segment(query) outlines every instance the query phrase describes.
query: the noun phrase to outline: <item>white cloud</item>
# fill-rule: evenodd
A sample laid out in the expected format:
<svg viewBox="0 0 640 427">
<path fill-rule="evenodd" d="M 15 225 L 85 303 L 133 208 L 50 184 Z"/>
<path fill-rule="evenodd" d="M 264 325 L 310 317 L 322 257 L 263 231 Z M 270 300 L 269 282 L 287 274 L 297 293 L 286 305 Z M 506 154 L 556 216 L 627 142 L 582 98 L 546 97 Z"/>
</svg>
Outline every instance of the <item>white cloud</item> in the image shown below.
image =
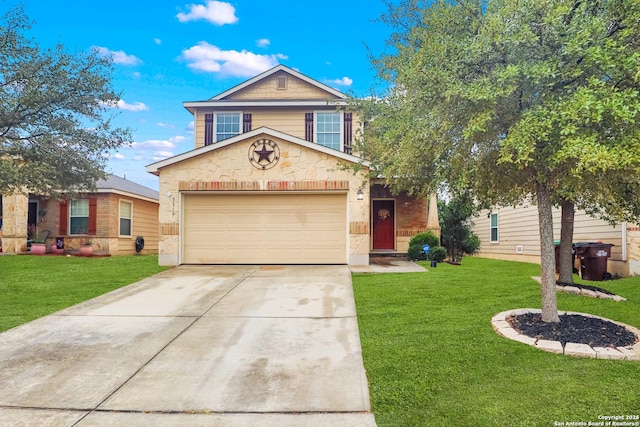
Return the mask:
<svg viewBox="0 0 640 427">
<path fill-rule="evenodd" d="M 128 55 L 123 51 L 112 51 L 105 47 L 95 46 L 92 48 L 95 49 L 99 55 L 104 56 L 110 56 L 115 64 L 128 65 L 137 65 L 142 63 L 142 60 L 133 55 Z"/>
<path fill-rule="evenodd" d="M 345 76 L 341 79 L 329 80 L 328 83 L 333 84 L 340 86 L 351 86 L 353 82 L 354 81 L 350 78 Z"/>
<path fill-rule="evenodd" d="M 101 103 L 103 105 L 109 108 L 116 108 L 128 111 L 141 111 L 148 110 L 148 108 L 145 104 L 141 102 L 137 102 L 133 104 L 129 104 L 123 100 L 118 100 L 117 102 Z"/>
<path fill-rule="evenodd" d="M 153 154 L 152 159 L 154 161 L 158 161 L 163 160 L 169 157 L 173 157 L 173 153 L 168 151 L 158 151 Z"/>
<path fill-rule="evenodd" d="M 158 38 L 154 38 L 153 40 L 155 44 L 159 45 L 162 44 L 162 40 Z"/>
<path fill-rule="evenodd" d="M 270 40 L 265 38 L 261 38 L 263 39 L 256 40 L 256 45 L 263 48 L 268 47 L 270 44 Z"/>
<path fill-rule="evenodd" d="M 162 122 L 158 122 L 157 125 L 158 127 L 167 128 L 174 128 L 175 126 L 171 124 L 169 124 Z"/>
<path fill-rule="evenodd" d="M 202 71 L 219 73 L 223 75 L 237 77 L 252 77 L 277 65 L 279 59 L 287 59 L 287 56 L 281 54 L 269 55 L 262 55 L 247 51 L 223 50 L 206 42 L 202 41 L 195 46 L 183 51 L 183 58 L 189 62 L 188 66 L 193 69 Z"/>
<path fill-rule="evenodd" d="M 193 133 L 194 131 L 195 126 L 194 121 L 190 121 L 187 126 L 185 130 L 189 133 Z"/>
<path fill-rule="evenodd" d="M 140 78 L 141 77 L 141 73 L 139 72 L 133 72 L 132 75 L 132 77 L 136 78 Z"/>
<path fill-rule="evenodd" d="M 172 149 L 176 147 L 172 142 L 165 140 L 148 140 L 146 141 L 138 142 L 134 142 L 130 147 L 137 150 L 154 149 Z"/>
<path fill-rule="evenodd" d="M 133 160 L 137 161 L 141 161 L 144 160 L 144 157 L 140 155 L 135 155 L 137 156 L 134 156 Z"/>
<path fill-rule="evenodd" d="M 174 136 L 176 137 L 169 138 L 169 141 L 173 143 L 179 143 L 187 141 L 185 140 L 187 139 L 183 136 Z"/>
<path fill-rule="evenodd" d="M 125 159 L 125 156 L 119 153 L 115 153 L 112 157 L 116 159 L 122 160 Z"/>
<path fill-rule="evenodd" d="M 189 11 L 188 13 L 178 13 L 176 16 L 180 22 L 185 22 L 203 19 L 220 26 L 226 24 L 232 24 L 238 21 L 238 19 L 235 15 L 235 8 L 230 3 L 213 0 L 208 0 L 205 5 L 200 5 L 192 4 L 188 5 Z"/>
</svg>

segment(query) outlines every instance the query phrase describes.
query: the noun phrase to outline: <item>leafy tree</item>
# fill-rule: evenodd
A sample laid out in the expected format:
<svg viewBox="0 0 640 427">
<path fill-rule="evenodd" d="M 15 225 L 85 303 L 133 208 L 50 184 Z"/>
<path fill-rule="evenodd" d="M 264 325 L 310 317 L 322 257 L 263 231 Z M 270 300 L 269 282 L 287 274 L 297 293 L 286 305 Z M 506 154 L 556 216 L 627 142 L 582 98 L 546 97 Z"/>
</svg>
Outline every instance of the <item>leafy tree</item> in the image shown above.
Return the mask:
<svg viewBox="0 0 640 427">
<path fill-rule="evenodd" d="M 362 116 L 369 121 L 359 148 L 376 168 L 376 173 L 395 178 L 390 186 L 405 187 L 415 193 L 431 192 L 441 184 L 458 191 L 469 190 L 475 199 L 487 205 L 513 205 L 526 201 L 537 203 L 541 245 L 542 317 L 545 322 L 559 322 L 555 290 L 555 266 L 551 207 L 565 201 L 613 214 L 630 211 L 624 195 L 637 194 L 640 159 L 640 1 L 614 0 L 491 0 L 435 1 L 405 0 L 396 6 L 389 2 L 389 12 L 381 18 L 394 29 L 388 52 L 373 61 L 382 80 L 390 83 L 386 94 L 359 103 Z M 624 186 L 602 181 L 603 176 L 614 180 L 623 179 Z"/>
<path fill-rule="evenodd" d="M 441 201 L 438 205 L 438 212 L 441 229 L 441 236 L 443 244 L 447 249 L 448 256 L 451 262 L 459 263 L 465 253 L 472 254 L 479 248 L 479 240 L 471 231 L 472 224 L 470 219 L 478 212 L 478 207 L 468 193 L 455 196 L 447 203 Z"/>
<path fill-rule="evenodd" d="M 47 196 L 60 191 L 71 193 L 94 188 L 96 180 L 104 176 L 108 151 L 121 146 L 132 138 L 128 129 L 114 128 L 111 123 L 113 116 L 107 112 L 121 98 L 111 88 L 112 60 L 101 56 L 96 52 L 72 54 L 59 45 L 52 49 L 43 49 L 33 40 L 24 35 L 31 27 L 22 7 L 16 7 L 5 13 L 0 22 L 0 192 L 7 194 L 12 192 L 30 190 Z"/>
</svg>

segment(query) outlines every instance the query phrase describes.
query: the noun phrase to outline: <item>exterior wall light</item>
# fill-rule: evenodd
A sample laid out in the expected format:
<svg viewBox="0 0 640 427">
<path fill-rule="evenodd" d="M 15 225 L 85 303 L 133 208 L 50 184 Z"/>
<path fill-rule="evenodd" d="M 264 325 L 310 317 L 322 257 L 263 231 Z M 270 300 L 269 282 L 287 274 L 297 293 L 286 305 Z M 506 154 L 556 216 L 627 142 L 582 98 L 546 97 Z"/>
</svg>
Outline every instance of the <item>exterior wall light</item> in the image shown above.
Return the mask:
<svg viewBox="0 0 640 427">
<path fill-rule="evenodd" d="M 360 201 L 364 200 L 364 193 L 362 189 L 361 188 L 357 190 L 357 200 Z"/>
</svg>

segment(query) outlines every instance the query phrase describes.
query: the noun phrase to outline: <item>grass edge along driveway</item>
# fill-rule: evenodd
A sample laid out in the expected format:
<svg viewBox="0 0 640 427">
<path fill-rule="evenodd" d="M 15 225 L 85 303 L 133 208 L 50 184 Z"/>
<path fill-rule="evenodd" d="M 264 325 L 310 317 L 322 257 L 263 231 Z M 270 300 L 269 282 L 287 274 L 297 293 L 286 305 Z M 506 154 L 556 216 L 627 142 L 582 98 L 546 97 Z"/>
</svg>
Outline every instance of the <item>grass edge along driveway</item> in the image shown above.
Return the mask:
<svg viewBox="0 0 640 427">
<path fill-rule="evenodd" d="M 540 286 L 530 277 L 539 275 L 539 265 L 468 257 L 464 259 L 461 266 L 442 264 L 424 273 L 384 274 L 353 274 L 353 280 L 364 361 L 369 380 L 372 408 L 379 426 L 549 426 L 581 422 L 601 422 L 600 416 L 623 415 L 640 416 L 640 362 L 575 358 L 549 353 L 500 336 L 493 331 L 490 320 L 498 312 L 519 308 L 540 308 Z M 640 276 L 607 282 L 576 282 L 600 286 L 627 298 L 626 303 L 558 293 L 558 309 L 588 313 L 640 327 Z"/>
<path fill-rule="evenodd" d="M 154 255 L 140 255 L 91 258 L 66 256 L 0 255 L 0 332 L 106 293 L 168 269 L 158 265 L 158 257 Z"/>
</svg>

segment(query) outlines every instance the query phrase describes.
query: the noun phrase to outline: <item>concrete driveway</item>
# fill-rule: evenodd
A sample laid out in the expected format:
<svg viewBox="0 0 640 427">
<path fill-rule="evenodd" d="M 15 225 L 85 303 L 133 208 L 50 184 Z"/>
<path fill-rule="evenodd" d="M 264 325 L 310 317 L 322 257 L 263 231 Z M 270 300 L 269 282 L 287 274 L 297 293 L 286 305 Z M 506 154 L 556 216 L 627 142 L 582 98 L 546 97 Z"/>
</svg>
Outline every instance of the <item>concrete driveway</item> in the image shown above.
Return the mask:
<svg viewBox="0 0 640 427">
<path fill-rule="evenodd" d="M 0 425 L 5 426 L 256 426 L 376 426 L 370 410 L 367 380 L 364 370 L 349 269 L 345 266 L 181 266 L 105 295 L 0 334 Z"/>
</svg>

